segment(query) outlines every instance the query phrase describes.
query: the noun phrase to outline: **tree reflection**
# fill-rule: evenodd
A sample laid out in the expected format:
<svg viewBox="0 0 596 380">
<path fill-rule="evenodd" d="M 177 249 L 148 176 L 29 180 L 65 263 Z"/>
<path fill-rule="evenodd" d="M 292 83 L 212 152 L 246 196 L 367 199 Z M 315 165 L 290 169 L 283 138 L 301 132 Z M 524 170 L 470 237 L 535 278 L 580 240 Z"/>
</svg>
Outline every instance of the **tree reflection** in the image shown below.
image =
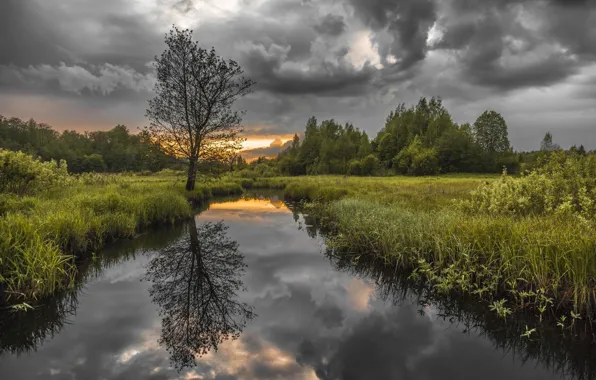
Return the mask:
<svg viewBox="0 0 596 380">
<path fill-rule="evenodd" d="M 227 226 L 222 223 L 205 223 L 198 226 L 193 222 L 188 227 L 188 233 L 181 239 L 162 250 L 152 259 L 149 265 L 146 278 L 153 282 L 150 292 L 154 302 L 159 305 L 162 318 L 162 330 L 159 343 L 165 346 L 171 356 L 172 365 L 178 370 L 196 365 L 196 357 L 205 354 L 212 349 L 217 350 L 219 344 L 228 339 L 237 339 L 248 321 L 254 317 L 253 308 L 237 300 L 237 294 L 243 287 L 242 276 L 246 267 L 243 256 L 238 250 L 238 244 L 227 236 Z"/>
<path fill-rule="evenodd" d="M 153 230 L 133 240 L 124 240 L 110 246 L 103 250 L 100 255 L 77 262 L 77 272 L 71 289 L 57 293 L 50 297 L 32 303 L 33 309 L 24 311 L 15 311 L 7 304 L 0 304 L 0 355 L 18 355 L 38 350 L 43 344 L 59 334 L 65 326 L 71 322 L 71 318 L 75 316 L 78 306 L 78 298 L 88 282 L 101 277 L 105 270 L 119 265 L 128 260 L 134 259 L 139 252 L 160 249 L 174 241 L 178 240 L 182 232 L 182 226 L 163 226 L 158 230 Z"/>
</svg>

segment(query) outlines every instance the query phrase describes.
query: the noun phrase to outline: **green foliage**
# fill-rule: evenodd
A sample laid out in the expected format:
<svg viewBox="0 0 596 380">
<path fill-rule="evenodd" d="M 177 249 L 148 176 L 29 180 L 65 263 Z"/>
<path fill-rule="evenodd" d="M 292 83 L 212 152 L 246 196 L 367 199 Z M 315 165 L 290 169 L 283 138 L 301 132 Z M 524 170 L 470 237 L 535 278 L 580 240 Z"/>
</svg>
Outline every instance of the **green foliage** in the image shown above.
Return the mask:
<svg viewBox="0 0 596 380">
<path fill-rule="evenodd" d="M 295 135 L 292 145 L 281 153 L 276 161 L 279 171 L 283 175 L 302 175 L 307 174 L 311 175 L 326 174 L 346 174 L 350 169 L 350 163 L 354 160 L 361 160 L 372 153 L 372 147 L 367 135 L 350 124 L 341 125 L 332 120 L 326 120 L 319 124 L 315 118 L 311 117 L 307 123 L 304 139 L 301 145 L 299 138 Z"/>
<path fill-rule="evenodd" d="M 478 172 L 483 170 L 482 161 L 482 153 L 480 148 L 476 143 L 470 127 L 467 123 L 461 126 L 456 125 L 449 129 L 438 139 L 437 147 L 437 155 L 441 168 L 441 172 L 445 173 L 456 172 Z"/>
<path fill-rule="evenodd" d="M 541 147 L 540 150 L 544 152 L 549 152 L 553 151 L 561 149 L 559 148 L 561 147 L 557 144 L 553 143 L 553 138 L 551 133 L 547 132 L 544 137 L 541 143 Z"/>
<path fill-rule="evenodd" d="M 378 158 L 374 155 L 372 154 L 367 155 L 362 161 L 362 175 L 368 176 L 372 176 L 376 175 L 379 170 L 380 166 L 380 162 Z"/>
<path fill-rule="evenodd" d="M 504 166 L 511 172 L 519 170 L 519 157 L 511 152 L 508 139 L 507 125 L 502 117 L 494 111 L 485 111 L 474 124 L 474 129 L 468 124 L 456 125 L 438 97 L 427 100 L 424 96 L 417 104 L 408 108 L 402 103 L 387 117 L 385 125 L 379 132 L 374 140 L 370 141 L 367 135 L 350 124 L 341 125 L 332 120 L 326 120 L 320 123 L 313 117 L 308 120 L 302 144 L 296 135 L 292 145 L 281 153 L 275 162 L 281 175 L 313 175 L 332 174 L 369 175 L 390 173 L 386 170 L 392 168 L 395 173 L 414 175 L 432 175 L 441 172 L 500 172 Z M 373 165 L 372 154 L 380 165 L 366 166 L 365 161 Z"/>
<path fill-rule="evenodd" d="M 282 165 L 277 165 L 274 161 L 263 158 L 251 162 L 247 167 L 233 173 L 235 176 L 243 178 L 266 178 L 279 176 L 282 173 L 279 171 L 286 168 Z"/>
<path fill-rule="evenodd" d="M 379 141 L 378 145 L 378 149 L 379 155 L 381 161 L 385 167 L 390 168 L 392 159 L 396 155 L 398 151 L 396 138 L 394 137 L 392 133 L 388 132 L 383 134 Z"/>
<path fill-rule="evenodd" d="M 0 149 L 0 193 L 12 193 L 21 195 L 26 194 L 33 194 L 41 190 L 47 190 L 54 186 L 66 184 L 69 179 L 65 162 L 63 160 L 59 165 L 56 161 L 45 162 L 41 162 L 22 152 L 13 152 Z"/>
<path fill-rule="evenodd" d="M 83 156 L 83 159 L 81 165 L 81 172 L 103 172 L 106 170 L 106 166 L 104 162 L 103 157 L 99 154 L 93 153 L 95 154 L 87 155 Z"/>
<path fill-rule="evenodd" d="M 355 159 L 351 161 L 350 161 L 347 174 L 351 175 L 358 176 L 362 175 L 363 171 L 362 170 L 362 165 L 360 161 Z"/>
<path fill-rule="evenodd" d="M 177 167 L 182 164 L 176 159 L 167 155 L 153 142 L 148 134 L 144 132 L 135 135 L 131 134 L 125 126 L 119 125 L 108 131 L 98 131 L 86 133 L 79 133 L 75 131 L 65 131 L 60 134 L 49 126 L 32 120 L 26 121 L 16 118 L 6 118 L 0 115 L 0 148 L 16 151 L 22 151 L 35 157 L 40 157 L 42 161 L 65 160 L 68 164 L 68 170 L 72 173 L 79 173 L 93 171 L 123 172 L 147 170 L 153 172 L 160 170 L 166 167 Z"/>
<path fill-rule="evenodd" d="M 508 137 L 507 124 L 500 114 L 492 110 L 490 111 L 485 111 L 476 121 L 473 126 L 476 140 L 484 152 L 491 154 L 498 153 L 503 153 L 510 150 L 510 143 Z"/>
<path fill-rule="evenodd" d="M 401 174 L 418 175 L 427 175 L 438 174 L 440 169 L 436 149 L 434 148 L 424 148 L 420 139 L 417 135 L 409 146 L 401 151 L 393 160 L 393 167 L 395 171 Z"/>
<path fill-rule="evenodd" d="M 497 181 L 482 186 L 472 193 L 472 199 L 463 206 L 468 210 L 496 215 L 515 215 L 519 216 L 552 214 L 575 217 L 580 222 L 596 221 L 596 155 L 568 155 L 561 151 L 552 153 L 541 166 L 533 169 L 530 173 L 517 178 L 513 178 L 505 174 Z"/>
</svg>

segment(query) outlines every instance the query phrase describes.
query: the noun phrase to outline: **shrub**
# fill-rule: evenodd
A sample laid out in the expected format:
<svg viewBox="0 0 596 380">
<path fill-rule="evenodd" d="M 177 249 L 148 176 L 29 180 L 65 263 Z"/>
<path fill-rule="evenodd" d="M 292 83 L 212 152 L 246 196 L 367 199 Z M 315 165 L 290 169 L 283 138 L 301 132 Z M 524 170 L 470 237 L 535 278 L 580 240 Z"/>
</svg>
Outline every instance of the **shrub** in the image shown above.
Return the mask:
<svg viewBox="0 0 596 380">
<path fill-rule="evenodd" d="M 534 169 L 528 174 L 518 178 L 512 178 L 505 172 L 499 180 L 481 186 L 472 193 L 472 199 L 463 203 L 464 208 L 471 211 L 493 214 L 518 215 L 561 214 L 576 216 L 583 220 L 594 220 L 596 215 L 596 156 L 592 155 L 586 156 L 574 155 L 568 156 L 561 152 L 555 152 L 540 166 Z"/>
<path fill-rule="evenodd" d="M 371 154 L 367 156 L 362 160 L 362 175 L 369 176 L 371 176 L 376 175 L 378 171 L 380 166 L 380 161 L 375 155 Z"/>
<path fill-rule="evenodd" d="M 41 190 L 46 190 L 50 187 L 59 185 L 63 185 L 69 182 L 70 178 L 67 171 L 66 162 L 62 160 L 59 164 L 55 161 L 43 162 L 21 152 L 13 152 L 0 149 L 0 193 L 12 193 L 20 195 L 28 194 L 32 194 Z"/>
<path fill-rule="evenodd" d="M 95 154 L 87 155 L 83 156 L 82 165 L 82 172 L 104 172 L 106 169 L 106 165 L 103 158 L 101 154 L 93 153 Z"/>
<path fill-rule="evenodd" d="M 350 175 L 354 175 L 358 176 L 362 174 L 362 165 L 360 161 L 356 160 L 353 160 L 349 162 L 348 173 Z"/>
<path fill-rule="evenodd" d="M 416 136 L 410 145 L 398 153 L 393 160 L 393 167 L 396 172 L 401 174 L 418 175 L 429 175 L 438 174 L 440 170 L 440 164 L 437 156 L 437 152 L 435 148 L 424 148 L 418 136 Z"/>
</svg>

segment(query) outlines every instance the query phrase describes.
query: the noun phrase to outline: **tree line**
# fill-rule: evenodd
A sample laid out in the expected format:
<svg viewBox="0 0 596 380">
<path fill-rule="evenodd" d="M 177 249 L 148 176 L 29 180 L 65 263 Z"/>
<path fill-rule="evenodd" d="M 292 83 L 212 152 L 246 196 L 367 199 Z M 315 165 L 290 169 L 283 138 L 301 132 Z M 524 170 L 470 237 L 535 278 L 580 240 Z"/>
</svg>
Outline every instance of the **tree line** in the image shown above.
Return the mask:
<svg viewBox="0 0 596 380">
<path fill-rule="evenodd" d="M 296 134 L 291 145 L 274 159 L 260 158 L 248 166 L 249 170 L 255 170 L 262 175 L 271 175 L 275 173 L 286 175 L 344 174 L 351 175 L 387 175 L 391 174 L 422 175 L 461 172 L 472 173 L 477 172 L 488 173 L 506 171 L 512 173 L 532 169 L 548 152 L 561 149 L 553 140 L 552 134 L 548 132 L 542 141 L 540 151 L 530 152 L 514 152 L 509 140 L 507 123 L 499 113 L 489 110 L 482 113 L 473 124 L 456 124 L 440 99 L 422 97 L 417 104 L 409 107 L 402 103 L 389 114 L 383 127 L 372 140 L 365 133 L 349 123 L 342 125 L 330 119 L 319 123 L 313 116 L 308 120 L 302 140 Z M 569 151 L 586 155 L 584 147 L 573 147 Z M 240 169 L 248 167 L 239 165 Z"/>
<path fill-rule="evenodd" d="M 131 134 L 127 127 L 118 125 L 108 131 L 99 131 L 79 133 L 73 130 L 67 130 L 61 133 L 53 129 L 46 124 L 37 122 L 31 119 L 27 121 L 16 118 L 7 118 L 0 115 L 0 148 L 16 151 L 21 151 L 45 161 L 54 160 L 58 161 L 63 160 L 67 161 L 68 171 L 72 173 L 95 172 L 124 172 L 157 171 L 167 168 L 180 167 L 181 163 L 176 159 L 166 154 L 158 144 L 153 143 L 148 133 L 143 131 L 138 134 Z"/>
</svg>

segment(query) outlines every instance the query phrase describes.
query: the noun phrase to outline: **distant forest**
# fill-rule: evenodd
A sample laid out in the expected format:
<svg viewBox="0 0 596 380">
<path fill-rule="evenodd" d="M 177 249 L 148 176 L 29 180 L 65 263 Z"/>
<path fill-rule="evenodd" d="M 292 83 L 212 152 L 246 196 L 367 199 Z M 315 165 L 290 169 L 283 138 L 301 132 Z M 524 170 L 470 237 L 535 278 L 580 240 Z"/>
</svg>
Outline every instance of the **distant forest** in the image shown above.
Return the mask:
<svg viewBox="0 0 596 380">
<path fill-rule="evenodd" d="M 552 151 L 561 150 L 549 132 L 543 137 L 540 151 L 526 152 L 514 152 L 509 140 L 507 123 L 498 112 L 487 110 L 472 124 L 456 124 L 439 98 L 421 98 L 416 105 L 408 107 L 403 103 L 388 115 L 384 126 L 372 140 L 365 132 L 348 123 L 343 125 L 331 120 L 319 122 L 313 117 L 308 120 L 303 139 L 296 135 L 290 145 L 274 159 L 260 158 L 244 169 L 247 176 L 304 175 L 328 174 L 367 175 L 389 175 L 393 174 L 416 175 L 430 175 L 444 173 L 499 173 L 505 170 L 511 174 L 531 169 Z M 573 154 L 587 154 L 583 146 L 574 146 L 568 151 Z"/>
<path fill-rule="evenodd" d="M 33 120 L 26 121 L 16 118 L 7 118 L 0 115 L 0 148 L 22 151 L 45 161 L 50 160 L 65 160 L 70 173 L 95 172 L 124 172 L 157 171 L 182 165 L 176 159 L 167 156 L 156 144 L 152 144 L 146 132 L 132 135 L 125 126 L 119 125 L 108 131 L 98 131 L 81 133 L 69 130 L 59 133 L 47 125 Z"/>
<path fill-rule="evenodd" d="M 218 163 L 219 167 L 249 176 L 304 175 L 328 174 L 361 175 L 388 175 L 392 174 L 421 175 L 461 172 L 476 172 L 491 173 L 506 170 L 511 173 L 530 169 L 548 152 L 560 149 L 549 132 L 543 138 L 540 151 L 528 152 L 514 152 L 509 141 L 507 124 L 501 115 L 493 111 L 486 111 L 472 124 L 457 124 L 438 98 L 421 98 L 415 106 L 399 105 L 387 118 L 384 126 L 372 140 L 365 132 L 348 123 L 342 125 L 333 120 L 317 121 L 313 116 L 308 120 L 302 141 L 297 133 L 276 158 L 262 157 L 248 163 L 239 155 L 226 163 Z M 166 168 L 183 169 L 184 162 L 163 152 L 158 145 L 152 142 L 147 131 L 133 134 L 121 124 L 108 131 L 83 132 L 67 131 L 60 133 L 45 124 L 0 116 L 0 148 L 22 151 L 43 160 L 66 160 L 70 173 L 95 172 L 123 172 L 158 171 Z M 583 146 L 574 146 L 568 152 L 579 154 L 587 154 Z"/>
</svg>

